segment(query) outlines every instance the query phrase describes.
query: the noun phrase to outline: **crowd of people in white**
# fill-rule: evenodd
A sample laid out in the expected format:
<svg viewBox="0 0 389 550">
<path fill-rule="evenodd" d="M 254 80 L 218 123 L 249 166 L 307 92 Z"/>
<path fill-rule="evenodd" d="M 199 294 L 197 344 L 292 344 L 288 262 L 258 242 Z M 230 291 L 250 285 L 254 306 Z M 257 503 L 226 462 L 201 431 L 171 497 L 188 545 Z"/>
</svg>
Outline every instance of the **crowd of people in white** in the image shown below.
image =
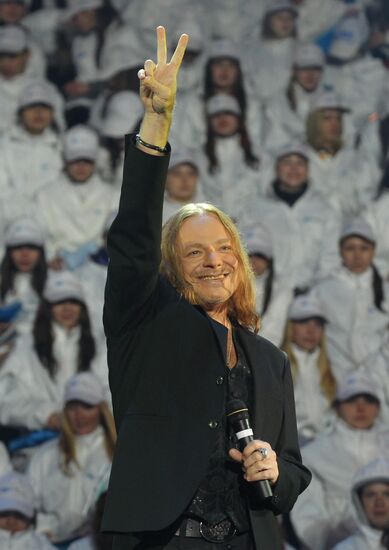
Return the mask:
<svg viewBox="0 0 389 550">
<path fill-rule="evenodd" d="M 111 409 L 102 316 L 107 259 L 106 234 L 117 210 L 124 154 L 124 134 L 136 131 L 143 113 L 137 90 L 137 71 L 147 57 L 154 57 L 154 28 L 165 24 L 174 45 L 182 31 L 191 36 L 179 77 L 177 102 L 171 134 L 172 154 L 167 178 L 163 222 L 186 203 L 210 201 L 234 217 L 244 239 L 255 275 L 261 334 L 288 353 L 293 373 L 299 435 L 304 463 L 312 470 L 313 480 L 284 522 L 285 547 L 309 550 L 376 550 L 389 549 L 389 334 L 389 9 L 385 0 L 197 0 L 0 0 L 0 440 L 0 547 L 15 550 L 61 549 L 88 550 L 110 548 L 110 537 L 100 533 L 98 528 L 116 436 Z"/>
</svg>

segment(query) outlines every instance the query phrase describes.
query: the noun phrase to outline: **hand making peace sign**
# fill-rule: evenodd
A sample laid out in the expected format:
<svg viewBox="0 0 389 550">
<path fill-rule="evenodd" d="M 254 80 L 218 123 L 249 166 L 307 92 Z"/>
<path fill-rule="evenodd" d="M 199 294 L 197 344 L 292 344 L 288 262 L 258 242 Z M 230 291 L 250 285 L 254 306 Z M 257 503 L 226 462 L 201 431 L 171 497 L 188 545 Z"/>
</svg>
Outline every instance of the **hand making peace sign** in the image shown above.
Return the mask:
<svg viewBox="0 0 389 550">
<path fill-rule="evenodd" d="M 182 34 L 179 40 L 176 48 L 169 62 L 167 60 L 167 56 L 166 33 L 164 27 L 160 26 L 157 29 L 157 65 L 149 58 L 144 65 L 144 69 L 141 69 L 138 74 L 140 81 L 140 96 L 145 108 L 146 113 L 152 113 L 160 115 L 171 116 L 173 109 L 175 100 L 177 84 L 176 85 L 178 71 L 182 61 L 188 41 L 188 35 Z"/>
</svg>

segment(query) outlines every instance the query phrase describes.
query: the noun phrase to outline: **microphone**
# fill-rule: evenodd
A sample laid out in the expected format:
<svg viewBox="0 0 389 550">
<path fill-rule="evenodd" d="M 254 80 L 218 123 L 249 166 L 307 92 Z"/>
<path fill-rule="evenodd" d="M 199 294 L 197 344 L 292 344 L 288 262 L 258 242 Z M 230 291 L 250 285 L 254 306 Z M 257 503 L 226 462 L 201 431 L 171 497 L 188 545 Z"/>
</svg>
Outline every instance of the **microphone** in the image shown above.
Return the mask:
<svg viewBox="0 0 389 550">
<path fill-rule="evenodd" d="M 231 427 L 233 430 L 238 440 L 240 450 L 242 451 L 250 442 L 254 440 L 254 436 L 253 431 L 250 425 L 248 410 L 244 402 L 236 399 L 237 400 L 231 400 L 227 405 L 227 417 Z M 262 500 L 266 500 L 272 497 L 273 495 L 272 489 L 269 480 L 260 480 L 253 483 L 257 490 L 261 499 Z"/>
</svg>

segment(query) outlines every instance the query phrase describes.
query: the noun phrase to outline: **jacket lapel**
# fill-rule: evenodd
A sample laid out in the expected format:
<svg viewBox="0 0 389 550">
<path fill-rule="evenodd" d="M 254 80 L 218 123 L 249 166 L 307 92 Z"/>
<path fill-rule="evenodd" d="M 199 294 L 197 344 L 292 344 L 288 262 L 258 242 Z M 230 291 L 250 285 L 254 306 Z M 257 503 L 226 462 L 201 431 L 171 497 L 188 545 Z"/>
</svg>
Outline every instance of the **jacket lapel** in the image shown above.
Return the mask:
<svg viewBox="0 0 389 550">
<path fill-rule="evenodd" d="M 219 350 L 222 355 L 225 366 L 227 362 L 227 340 L 228 332 L 227 328 L 220 323 L 214 320 L 206 314 L 206 312 L 199 306 L 195 306 L 197 310 L 203 314 L 207 318 L 210 325 L 216 338 L 218 344 Z"/>
</svg>

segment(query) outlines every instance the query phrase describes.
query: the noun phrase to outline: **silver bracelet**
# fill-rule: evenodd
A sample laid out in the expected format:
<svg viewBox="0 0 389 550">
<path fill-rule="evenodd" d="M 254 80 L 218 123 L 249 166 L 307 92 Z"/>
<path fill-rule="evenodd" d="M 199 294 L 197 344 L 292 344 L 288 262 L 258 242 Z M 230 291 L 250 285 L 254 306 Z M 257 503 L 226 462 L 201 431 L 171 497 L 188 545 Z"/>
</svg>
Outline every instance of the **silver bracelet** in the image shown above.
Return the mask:
<svg viewBox="0 0 389 550">
<path fill-rule="evenodd" d="M 148 142 L 143 141 L 139 134 L 136 134 L 135 140 L 137 145 L 138 144 L 139 144 L 145 147 L 159 152 L 165 155 L 168 151 L 168 147 L 167 145 L 163 148 L 156 145 L 147 143 Z"/>
</svg>

